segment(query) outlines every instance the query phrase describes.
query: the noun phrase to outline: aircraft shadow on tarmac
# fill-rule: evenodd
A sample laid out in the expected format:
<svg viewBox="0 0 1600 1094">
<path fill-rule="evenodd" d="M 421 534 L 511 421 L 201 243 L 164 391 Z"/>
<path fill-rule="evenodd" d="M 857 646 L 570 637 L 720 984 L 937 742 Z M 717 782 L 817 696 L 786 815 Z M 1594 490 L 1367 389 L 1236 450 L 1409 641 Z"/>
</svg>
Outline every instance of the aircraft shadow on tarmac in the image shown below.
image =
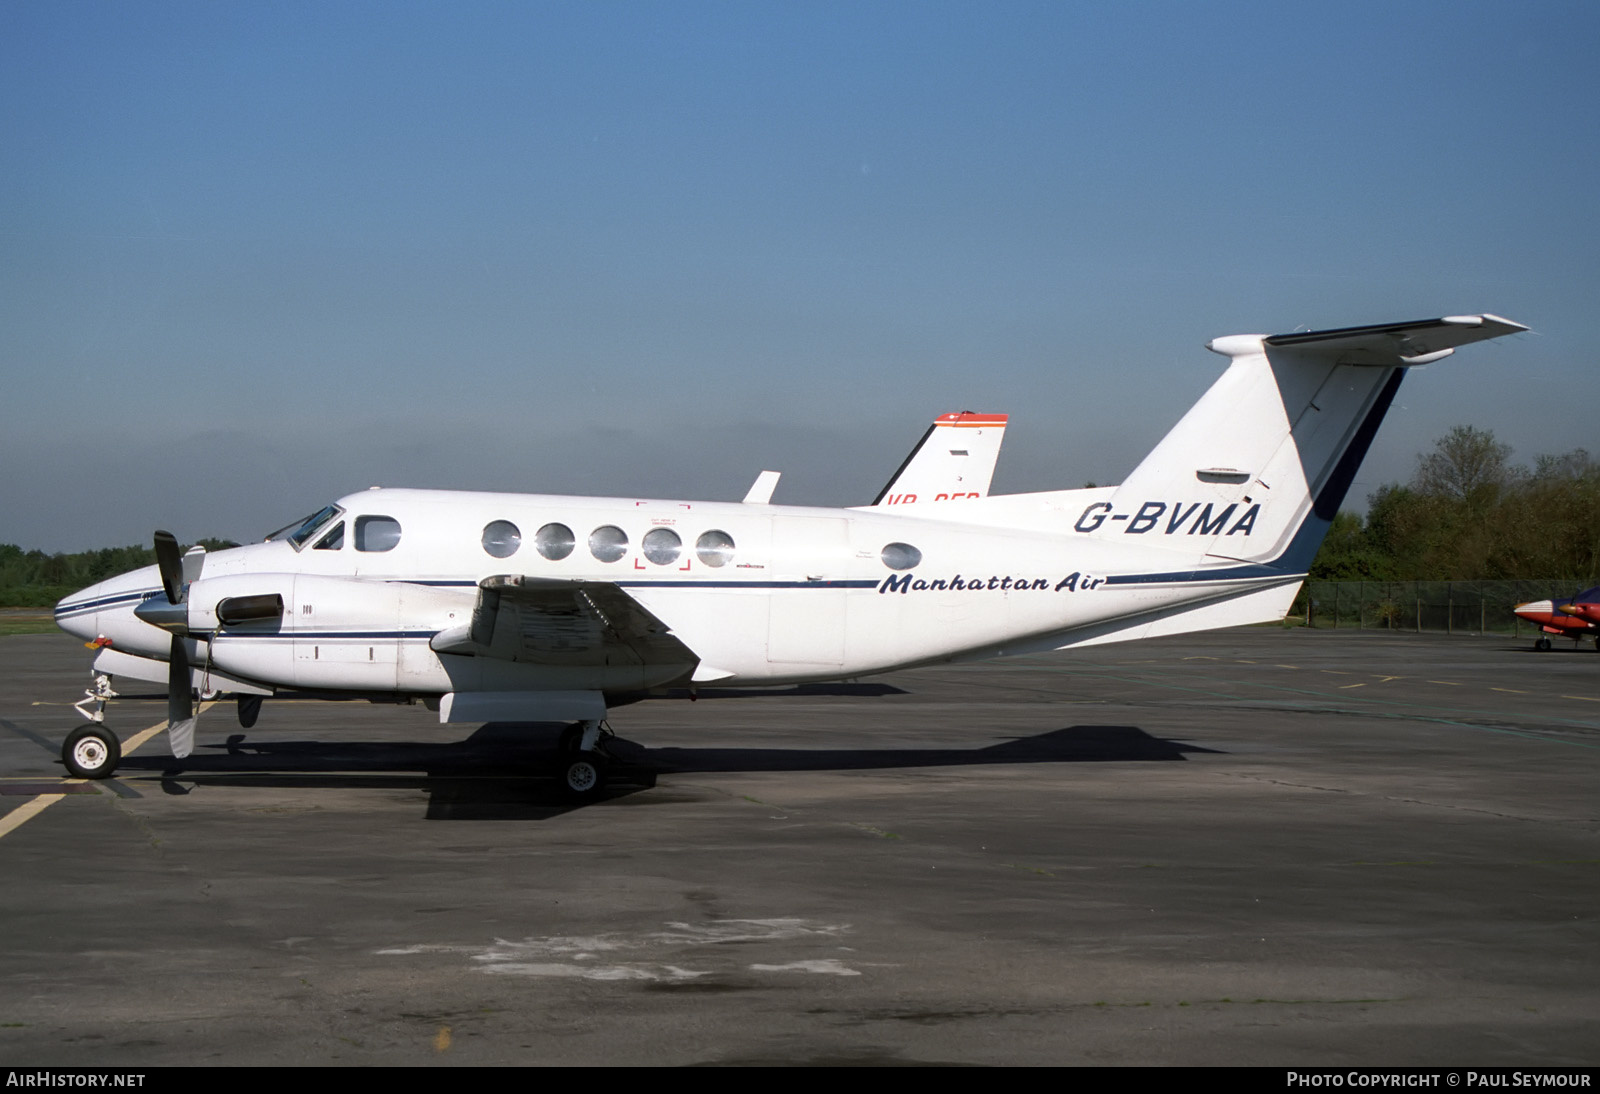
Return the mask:
<svg viewBox="0 0 1600 1094">
<path fill-rule="evenodd" d="M 490 722 L 461 742 L 349 743 L 287 740 L 236 733 L 220 744 L 202 744 L 187 759 L 136 755 L 123 759 L 119 772 L 134 788 L 154 776 L 165 793 L 183 796 L 194 786 L 325 789 L 416 789 L 429 793 L 428 819 L 524 820 L 550 818 L 578 807 L 566 798 L 555 781 L 558 725 Z M 969 748 L 821 749 L 742 747 L 647 747 L 618 736 L 607 743 L 616 761 L 607 790 L 596 802 L 620 802 L 656 784 L 658 775 L 743 772 L 858 771 L 995 765 L 1185 760 L 1187 754 L 1215 751 L 1153 736 L 1132 725 L 1077 725 Z"/>
</svg>

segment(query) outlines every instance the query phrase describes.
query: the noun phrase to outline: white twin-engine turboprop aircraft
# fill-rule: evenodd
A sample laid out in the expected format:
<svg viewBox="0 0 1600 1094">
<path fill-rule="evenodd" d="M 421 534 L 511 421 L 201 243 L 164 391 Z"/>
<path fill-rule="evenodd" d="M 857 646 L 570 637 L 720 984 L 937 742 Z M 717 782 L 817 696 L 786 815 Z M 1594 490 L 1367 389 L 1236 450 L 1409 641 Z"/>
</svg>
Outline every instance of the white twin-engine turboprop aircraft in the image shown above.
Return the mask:
<svg viewBox="0 0 1600 1094">
<path fill-rule="evenodd" d="M 561 776 L 572 795 L 594 794 L 604 779 L 606 701 L 673 687 L 763 685 L 852 678 L 918 665 L 1020 654 L 1275 620 L 1284 616 L 1408 367 L 1439 360 L 1459 346 L 1528 329 L 1489 314 L 1312 332 L 1221 337 L 1207 347 L 1231 360 L 1226 372 L 1120 486 L 969 498 L 957 504 L 886 504 L 843 510 L 770 505 L 760 479 L 743 504 L 377 488 L 348 496 L 254 545 L 181 555 L 171 534 L 156 532 L 157 565 L 110 579 L 60 602 L 58 625 L 98 646 L 89 723 L 68 736 L 62 755 L 73 775 L 102 779 L 117 767 L 121 746 L 101 722 L 112 675 L 169 681 L 169 744 L 180 759 L 193 748 L 195 694 L 235 693 L 242 725 L 253 725 L 264 697 L 280 694 L 425 702 L 445 722 L 567 722 Z"/>
</svg>

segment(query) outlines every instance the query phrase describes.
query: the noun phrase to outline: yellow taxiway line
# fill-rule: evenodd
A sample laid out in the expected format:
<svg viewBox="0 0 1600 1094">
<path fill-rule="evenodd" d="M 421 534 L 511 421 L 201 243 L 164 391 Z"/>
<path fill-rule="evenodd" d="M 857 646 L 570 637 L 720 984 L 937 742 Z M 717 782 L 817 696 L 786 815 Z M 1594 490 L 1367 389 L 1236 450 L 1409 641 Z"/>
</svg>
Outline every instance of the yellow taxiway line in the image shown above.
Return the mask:
<svg viewBox="0 0 1600 1094">
<path fill-rule="evenodd" d="M 0 839 L 4 837 L 41 813 L 49 806 L 69 795 L 62 793 L 45 793 L 37 796 L 0 817 Z M 127 756 L 166 728 L 167 724 L 164 720 L 145 729 L 122 743 L 122 755 Z M 81 784 L 90 780 L 66 778 L 62 780 L 63 784 Z M 201 703 L 195 712 L 197 716 L 215 703 Z"/>
</svg>

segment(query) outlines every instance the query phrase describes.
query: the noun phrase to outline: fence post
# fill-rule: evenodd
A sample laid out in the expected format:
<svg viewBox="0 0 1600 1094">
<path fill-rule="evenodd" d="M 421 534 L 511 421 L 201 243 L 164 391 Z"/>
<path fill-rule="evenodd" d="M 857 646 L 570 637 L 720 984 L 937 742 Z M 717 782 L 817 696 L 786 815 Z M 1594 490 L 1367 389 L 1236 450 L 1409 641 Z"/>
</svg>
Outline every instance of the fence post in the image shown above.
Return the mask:
<svg viewBox="0 0 1600 1094">
<path fill-rule="evenodd" d="M 1419 635 L 1422 631 L 1422 601 L 1420 597 L 1416 601 L 1416 631 Z"/>
</svg>

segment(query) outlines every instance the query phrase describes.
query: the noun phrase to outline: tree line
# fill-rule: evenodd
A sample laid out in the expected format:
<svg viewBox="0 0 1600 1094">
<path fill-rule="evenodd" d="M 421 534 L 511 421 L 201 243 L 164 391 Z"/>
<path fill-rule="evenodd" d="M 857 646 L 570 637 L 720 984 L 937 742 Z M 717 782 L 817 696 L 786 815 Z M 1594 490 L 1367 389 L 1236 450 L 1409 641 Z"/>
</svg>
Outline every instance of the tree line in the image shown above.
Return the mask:
<svg viewBox="0 0 1600 1094">
<path fill-rule="evenodd" d="M 1372 581 L 1557 579 L 1588 586 L 1600 579 L 1600 464 L 1582 447 L 1560 455 L 1540 455 L 1529 468 L 1511 463 L 1511 448 L 1495 440 L 1493 432 L 1458 425 L 1422 454 L 1409 484 L 1388 483 L 1370 495 L 1366 519 L 1345 511 L 1337 516 L 1310 571 L 1311 579 Z"/>
<path fill-rule="evenodd" d="M 0 544 L 0 607 L 49 607 L 65 596 L 110 577 L 156 563 L 153 547 L 146 545 L 106 548 L 76 553 L 47 554 L 37 549 L 25 551 L 14 544 Z M 200 543 L 210 551 L 238 545 L 227 540 L 202 539 Z"/>
</svg>

